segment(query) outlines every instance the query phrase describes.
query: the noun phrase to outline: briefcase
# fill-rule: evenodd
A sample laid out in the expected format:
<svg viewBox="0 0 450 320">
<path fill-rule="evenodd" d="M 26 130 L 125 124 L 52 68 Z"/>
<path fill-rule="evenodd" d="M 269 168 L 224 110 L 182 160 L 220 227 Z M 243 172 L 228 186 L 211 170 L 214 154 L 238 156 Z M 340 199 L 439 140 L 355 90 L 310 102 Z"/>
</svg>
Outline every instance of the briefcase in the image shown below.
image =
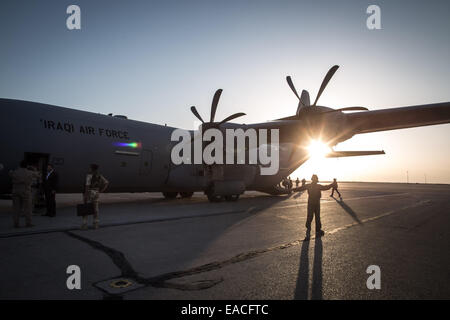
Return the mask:
<svg viewBox="0 0 450 320">
<path fill-rule="evenodd" d="M 77 216 L 81 216 L 94 215 L 94 204 L 92 203 L 84 203 L 86 204 L 81 204 L 77 205 Z"/>
</svg>

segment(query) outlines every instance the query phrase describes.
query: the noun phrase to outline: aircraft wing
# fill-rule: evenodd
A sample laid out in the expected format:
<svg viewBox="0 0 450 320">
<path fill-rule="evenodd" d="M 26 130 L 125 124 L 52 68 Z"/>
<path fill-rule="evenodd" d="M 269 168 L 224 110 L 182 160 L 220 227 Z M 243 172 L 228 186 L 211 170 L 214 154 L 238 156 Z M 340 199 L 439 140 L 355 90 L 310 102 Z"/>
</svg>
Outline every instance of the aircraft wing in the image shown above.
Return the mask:
<svg viewBox="0 0 450 320">
<path fill-rule="evenodd" d="M 354 130 L 356 134 L 398 129 L 432 125 L 450 123 L 450 102 L 443 103 L 431 104 L 396 108 L 377 110 L 346 114 L 349 126 Z"/>
<path fill-rule="evenodd" d="M 329 158 L 349 157 L 354 156 L 359 156 L 374 155 L 385 154 L 384 150 L 380 150 L 382 151 L 332 151 L 327 154 L 326 157 Z"/>
</svg>

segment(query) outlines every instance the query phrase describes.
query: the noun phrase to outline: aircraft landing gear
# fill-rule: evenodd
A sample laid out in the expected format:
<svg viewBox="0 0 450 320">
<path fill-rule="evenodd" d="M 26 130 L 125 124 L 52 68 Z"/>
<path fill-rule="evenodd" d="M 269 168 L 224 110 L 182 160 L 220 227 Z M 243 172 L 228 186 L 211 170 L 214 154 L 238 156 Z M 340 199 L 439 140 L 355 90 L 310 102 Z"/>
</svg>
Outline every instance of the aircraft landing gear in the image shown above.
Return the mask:
<svg viewBox="0 0 450 320">
<path fill-rule="evenodd" d="M 210 193 L 207 193 L 208 200 L 211 202 L 219 202 L 224 200 L 228 202 L 233 202 L 238 200 L 240 195 L 236 194 L 237 195 L 228 195 L 224 196 L 218 195 L 214 195 Z"/>
<path fill-rule="evenodd" d="M 180 192 L 181 199 L 182 198 L 190 198 L 192 197 L 194 192 Z"/>
<path fill-rule="evenodd" d="M 223 200 L 223 197 L 219 195 L 214 195 L 210 193 L 205 194 L 207 195 L 209 201 L 212 202 L 219 202 Z"/>
<path fill-rule="evenodd" d="M 167 199 L 175 199 L 177 197 L 178 193 L 179 192 L 162 192 L 163 196 Z"/>
<path fill-rule="evenodd" d="M 235 201 L 237 201 L 238 200 L 240 195 L 238 194 L 234 195 L 228 195 L 224 197 L 226 201 L 230 202 Z"/>
</svg>

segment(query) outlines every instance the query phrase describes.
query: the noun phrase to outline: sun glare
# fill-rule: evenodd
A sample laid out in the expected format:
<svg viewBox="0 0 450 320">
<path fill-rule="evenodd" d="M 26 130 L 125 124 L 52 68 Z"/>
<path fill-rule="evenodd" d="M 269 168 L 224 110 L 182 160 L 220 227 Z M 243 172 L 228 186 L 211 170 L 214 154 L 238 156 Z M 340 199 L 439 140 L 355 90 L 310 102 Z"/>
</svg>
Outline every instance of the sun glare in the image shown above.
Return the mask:
<svg viewBox="0 0 450 320">
<path fill-rule="evenodd" d="M 330 149 L 326 144 L 319 140 L 312 140 L 308 148 L 309 155 L 311 159 L 323 159 L 330 151 Z"/>
</svg>

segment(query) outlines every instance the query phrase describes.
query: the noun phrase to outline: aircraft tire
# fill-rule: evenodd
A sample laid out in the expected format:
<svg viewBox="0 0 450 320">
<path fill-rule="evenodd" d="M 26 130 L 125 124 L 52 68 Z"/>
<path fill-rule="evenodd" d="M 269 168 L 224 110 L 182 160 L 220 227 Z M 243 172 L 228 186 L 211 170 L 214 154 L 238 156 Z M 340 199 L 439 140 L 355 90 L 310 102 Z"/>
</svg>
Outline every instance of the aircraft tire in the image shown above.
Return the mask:
<svg viewBox="0 0 450 320">
<path fill-rule="evenodd" d="M 192 197 L 194 192 L 180 192 L 181 199 L 182 198 L 190 198 Z"/>
<path fill-rule="evenodd" d="M 179 192 L 162 192 L 163 196 L 167 199 L 175 199 L 177 197 L 178 193 Z"/>
<path fill-rule="evenodd" d="M 207 195 L 209 201 L 212 202 L 219 202 L 223 200 L 223 197 L 219 195 L 213 195 L 209 193 Z"/>
<path fill-rule="evenodd" d="M 231 202 L 236 201 L 238 200 L 240 195 L 238 194 L 236 195 L 229 195 L 224 197 L 226 201 Z"/>
</svg>

